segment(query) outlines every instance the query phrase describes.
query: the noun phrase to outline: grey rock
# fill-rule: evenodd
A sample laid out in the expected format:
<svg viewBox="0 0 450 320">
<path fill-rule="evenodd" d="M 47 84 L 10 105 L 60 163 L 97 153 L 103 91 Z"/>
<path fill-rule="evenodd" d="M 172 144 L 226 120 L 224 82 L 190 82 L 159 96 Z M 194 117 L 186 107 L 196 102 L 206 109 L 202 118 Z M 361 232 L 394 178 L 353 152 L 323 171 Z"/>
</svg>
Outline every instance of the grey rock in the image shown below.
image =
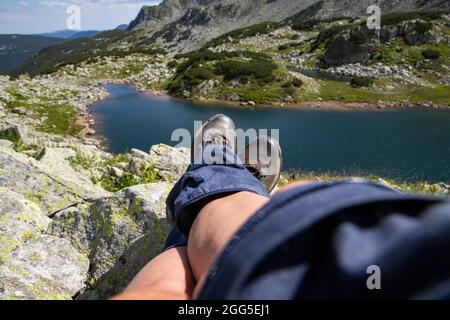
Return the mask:
<svg viewBox="0 0 450 320">
<path fill-rule="evenodd" d="M 24 126 L 18 125 L 14 125 L 10 126 L 0 127 L 0 136 L 4 137 L 8 137 L 9 140 L 14 141 L 20 141 L 24 144 L 26 145 L 30 145 L 33 143 L 29 136 L 28 132 L 27 131 Z"/>
<path fill-rule="evenodd" d="M 21 115 L 25 115 L 27 114 L 27 110 L 23 108 L 17 107 L 15 109 L 14 107 L 11 111 L 12 113 Z"/>
<path fill-rule="evenodd" d="M 130 153 L 132 157 L 139 158 L 146 161 L 149 159 L 149 154 L 143 151 L 136 149 L 131 149 Z"/>
<path fill-rule="evenodd" d="M 124 162 L 120 162 L 116 164 L 116 167 L 123 171 L 125 171 L 129 170 L 129 163 Z"/>
<path fill-rule="evenodd" d="M 69 241 L 78 250 L 89 256 L 91 264 L 89 279 L 89 289 L 83 294 L 82 299 L 106 298 L 121 291 L 147 262 L 160 253 L 170 227 L 166 221 L 165 210 L 165 200 L 173 185 L 169 183 L 155 183 L 146 185 L 140 185 L 125 189 L 109 197 L 99 199 L 89 205 L 83 205 L 68 209 L 55 216 L 49 228 L 49 233 L 53 235 L 59 235 Z"/>
<path fill-rule="evenodd" d="M 1 188 L 0 195 L 0 299 L 69 299 L 84 288 L 89 266 L 88 258 L 81 255 L 65 240 L 56 237 L 43 235 L 51 221 L 36 204 L 26 199 L 20 194 Z"/>
<path fill-rule="evenodd" d="M 130 160 L 129 167 L 129 171 L 135 175 L 139 177 L 141 177 L 145 168 L 149 166 L 148 160 L 145 160 L 141 158 L 134 157 Z"/>
<path fill-rule="evenodd" d="M 46 299 L 50 300 L 61 299 L 70 299 L 84 289 L 89 267 L 89 260 L 84 256 L 78 253 L 66 240 L 51 236 L 45 235 L 30 240 L 13 252 L 7 262 L 0 266 L 0 299 Z"/>
<path fill-rule="evenodd" d="M 34 203 L 26 199 L 21 195 L 15 192 L 10 191 L 4 188 L 0 188 L 0 261 L 4 262 L 8 259 L 8 255 L 31 238 L 38 237 L 40 233 L 46 230 L 51 220 L 44 215 L 40 208 Z"/>
<path fill-rule="evenodd" d="M 240 101 L 241 99 L 241 97 L 239 95 L 235 94 L 231 95 L 226 99 L 229 101 Z"/>
<path fill-rule="evenodd" d="M 323 19 L 337 17 L 364 17 L 367 13 L 367 8 L 374 3 L 369 0 L 352 0 L 343 2 L 339 0 L 332 0 L 321 2 L 314 0 L 299 1 L 293 0 L 262 1 L 256 0 L 203 0 L 199 1 L 191 0 L 182 1 L 178 0 L 166 0 L 155 6 L 144 6 L 136 18 L 129 26 L 129 30 L 148 30 L 150 39 L 156 44 L 164 47 L 173 52 L 186 52 L 199 49 L 210 40 L 233 30 L 257 24 L 266 21 L 275 21 L 279 22 L 295 18 L 312 18 Z M 449 9 L 448 1 L 430 0 L 425 5 L 415 0 L 394 1 L 388 0 L 382 0 L 377 3 L 381 8 L 383 14 L 398 12 L 439 9 Z M 233 41 L 232 36 L 228 41 Z"/>
<path fill-rule="evenodd" d="M 359 30 L 351 31 L 345 31 L 339 35 L 330 43 L 321 59 L 322 62 L 329 66 L 338 66 L 355 63 L 368 62 L 370 55 L 375 51 L 375 46 L 369 42 L 365 43 L 357 43 L 352 40 L 352 33 L 356 32 L 361 33 L 366 28 L 360 28 Z M 364 33 L 361 37 L 370 39 L 370 36 Z"/>
<path fill-rule="evenodd" d="M 0 147 L 0 187 L 4 187 L 17 192 L 38 203 L 45 214 L 50 216 L 56 212 L 86 200 L 91 200 L 108 194 L 110 194 L 92 183 L 89 179 L 74 171 L 56 151 L 51 156 L 48 154 L 40 161 L 16 152 L 8 148 L 4 148 Z"/>
<path fill-rule="evenodd" d="M 14 146 L 13 142 L 12 142 L 8 140 L 4 140 L 0 139 L 0 148 L 4 148 L 13 149 L 14 147 Z"/>
<path fill-rule="evenodd" d="M 111 167 L 110 169 L 109 167 L 109 171 L 108 169 L 110 175 L 117 178 L 121 178 L 123 176 L 124 172 L 120 169 L 116 167 Z"/>
<path fill-rule="evenodd" d="M 163 179 L 170 181 L 175 181 L 179 179 L 186 171 L 190 163 L 191 156 L 190 155 L 190 150 L 185 148 L 175 148 L 162 144 L 152 146 L 152 147 L 149 153 L 150 155 L 150 162 L 154 167 L 156 174 Z"/>
</svg>

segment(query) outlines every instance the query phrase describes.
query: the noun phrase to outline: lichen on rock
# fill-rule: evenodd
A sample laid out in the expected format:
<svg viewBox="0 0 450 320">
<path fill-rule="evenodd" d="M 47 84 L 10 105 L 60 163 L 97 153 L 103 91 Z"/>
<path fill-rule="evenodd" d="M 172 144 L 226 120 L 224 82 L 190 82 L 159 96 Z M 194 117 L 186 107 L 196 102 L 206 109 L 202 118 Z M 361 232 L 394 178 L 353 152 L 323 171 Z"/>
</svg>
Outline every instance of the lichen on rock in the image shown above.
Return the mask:
<svg viewBox="0 0 450 320">
<path fill-rule="evenodd" d="M 153 165 L 158 176 L 166 180 L 171 181 L 175 181 L 179 179 L 186 170 L 190 163 L 190 149 L 184 148 L 175 148 L 162 144 L 152 146 L 152 147 L 149 153 L 150 155 L 150 161 Z"/>
<path fill-rule="evenodd" d="M 111 196 L 100 198 L 88 205 L 84 204 L 59 212 L 54 218 L 49 228 L 49 234 L 58 235 L 70 241 L 75 248 L 89 256 L 91 263 L 89 280 L 88 278 L 89 290 L 81 297 L 86 298 L 104 298 L 116 293 L 125 287 L 132 278 L 143 266 L 160 252 L 169 229 L 165 216 L 165 200 L 172 184 L 165 182 L 134 186 L 115 193 Z"/>
<path fill-rule="evenodd" d="M 17 193 L 0 188 L 0 299 L 70 299 L 84 289 L 89 266 L 89 260 L 78 252 L 65 240 L 56 237 L 43 234 L 51 221 L 37 205 Z"/>
</svg>

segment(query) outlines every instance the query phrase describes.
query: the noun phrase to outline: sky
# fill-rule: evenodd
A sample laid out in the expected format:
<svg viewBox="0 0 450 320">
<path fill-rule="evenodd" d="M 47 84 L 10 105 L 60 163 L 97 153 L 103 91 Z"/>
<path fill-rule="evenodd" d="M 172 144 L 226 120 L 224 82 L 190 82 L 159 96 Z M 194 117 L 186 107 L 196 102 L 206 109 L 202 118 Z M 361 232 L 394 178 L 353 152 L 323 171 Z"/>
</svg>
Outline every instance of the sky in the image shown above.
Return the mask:
<svg viewBox="0 0 450 320">
<path fill-rule="evenodd" d="M 162 1 L 160 0 L 58 0 L 0 0 L 0 34 L 32 34 L 49 32 L 67 29 L 68 21 L 74 22 L 72 13 L 76 12 L 67 13 L 69 7 L 75 5 L 79 7 L 80 11 L 80 24 L 81 30 L 105 30 L 114 28 L 121 24 L 127 24 L 136 17 L 141 7 L 145 5 L 154 5 Z M 72 22 L 68 26 L 75 26 Z"/>
</svg>

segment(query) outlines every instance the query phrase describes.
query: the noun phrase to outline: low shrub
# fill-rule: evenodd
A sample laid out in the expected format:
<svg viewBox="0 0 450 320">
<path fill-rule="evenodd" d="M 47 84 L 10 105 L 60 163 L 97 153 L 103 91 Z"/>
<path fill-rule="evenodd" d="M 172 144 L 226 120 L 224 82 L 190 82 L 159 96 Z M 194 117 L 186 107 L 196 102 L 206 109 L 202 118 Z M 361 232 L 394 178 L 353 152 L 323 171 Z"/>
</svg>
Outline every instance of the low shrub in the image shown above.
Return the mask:
<svg viewBox="0 0 450 320">
<path fill-rule="evenodd" d="M 298 88 L 302 86 L 303 85 L 303 81 L 301 79 L 295 78 L 292 80 L 292 84 L 293 86 Z"/>
<path fill-rule="evenodd" d="M 240 78 L 245 76 L 250 77 L 259 82 L 264 83 L 268 83 L 273 81 L 274 79 L 273 71 L 279 67 L 275 63 L 269 60 L 261 59 L 255 59 L 257 60 L 245 61 L 238 61 L 232 60 L 220 62 L 216 65 L 215 72 L 216 74 L 223 75 L 225 80 L 227 81 Z"/>
<path fill-rule="evenodd" d="M 296 88 L 292 86 L 288 86 L 288 87 L 283 88 L 286 93 L 287 94 L 291 96 L 294 96 L 296 92 Z"/>
<path fill-rule="evenodd" d="M 432 49 L 427 49 L 422 51 L 422 56 L 427 59 L 434 60 L 439 58 L 440 56 L 440 52 L 436 50 Z"/>
<path fill-rule="evenodd" d="M 381 24 L 384 25 L 390 25 L 403 22 L 406 21 L 418 19 L 429 21 L 435 20 L 441 18 L 443 12 L 435 11 L 430 11 L 426 12 L 411 12 L 393 13 L 381 16 Z"/>
<path fill-rule="evenodd" d="M 179 63 L 175 60 L 174 60 L 170 62 L 169 61 L 168 66 L 170 68 L 174 68 L 178 67 Z"/>
<path fill-rule="evenodd" d="M 374 84 L 374 79 L 367 77 L 353 77 L 351 80 L 351 85 L 357 87 L 369 87 Z"/>
<path fill-rule="evenodd" d="M 191 69 L 190 69 L 186 72 L 185 77 L 195 80 L 208 80 L 213 78 L 214 76 L 212 72 L 208 69 L 203 67 L 196 67 Z"/>
<path fill-rule="evenodd" d="M 415 31 L 419 33 L 424 33 L 428 31 L 432 30 L 433 26 L 431 22 L 427 22 L 417 21 L 414 26 L 414 31 Z"/>
<path fill-rule="evenodd" d="M 326 46 L 340 33 L 345 30 L 349 29 L 353 26 L 349 25 L 344 25 L 340 26 L 338 25 L 329 28 L 321 32 L 315 41 L 312 45 L 310 49 L 310 52 L 312 52 L 319 48 L 323 43 Z"/>
<path fill-rule="evenodd" d="M 289 49 L 290 45 L 289 47 L 289 44 L 284 44 L 282 45 L 281 45 L 277 48 L 282 51 Z"/>
<path fill-rule="evenodd" d="M 353 31 L 350 36 L 349 41 L 354 44 L 361 45 L 366 43 L 368 39 L 367 38 L 362 32 L 358 31 Z"/>
<path fill-rule="evenodd" d="M 176 59 L 183 58 L 188 58 L 188 60 L 180 64 L 177 68 L 177 73 L 181 73 L 187 70 L 189 67 L 198 65 L 208 61 L 214 61 L 223 60 L 235 54 L 228 52 L 215 52 L 208 50 L 200 50 L 192 53 L 182 54 L 175 56 Z"/>
</svg>

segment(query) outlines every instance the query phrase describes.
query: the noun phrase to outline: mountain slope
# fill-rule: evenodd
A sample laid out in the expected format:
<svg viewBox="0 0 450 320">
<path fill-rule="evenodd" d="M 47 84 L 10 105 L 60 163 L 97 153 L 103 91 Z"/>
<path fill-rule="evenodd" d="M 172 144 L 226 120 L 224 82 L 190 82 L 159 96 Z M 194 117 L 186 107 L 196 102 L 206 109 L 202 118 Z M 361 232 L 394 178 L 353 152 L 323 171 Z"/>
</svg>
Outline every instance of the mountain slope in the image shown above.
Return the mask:
<svg viewBox="0 0 450 320">
<path fill-rule="evenodd" d="M 144 30 L 148 33 L 146 42 L 155 44 L 174 52 L 185 52 L 199 49 L 210 40 L 235 29 L 249 26 L 267 21 L 281 22 L 296 15 L 302 19 L 311 18 L 356 17 L 365 16 L 369 6 L 373 4 L 373 0 L 306 0 L 302 1 L 294 0 L 229 0 L 213 1 L 205 0 L 201 1 L 189 0 L 166 0 L 157 6 L 147 6 L 142 9 L 138 16 L 129 26 L 129 31 Z M 440 0 L 379 0 L 379 4 L 383 14 L 398 12 L 435 9 L 435 8 L 448 9 L 450 5 L 448 1 Z"/>
<path fill-rule="evenodd" d="M 71 30 L 67 30 L 60 30 L 52 32 L 44 33 L 38 35 L 49 37 L 60 38 L 64 39 L 68 39 L 78 33 L 78 31 Z"/>
<path fill-rule="evenodd" d="M 78 39 L 82 38 L 91 37 L 95 36 L 100 33 L 100 31 L 94 30 L 85 30 L 87 31 L 82 31 L 78 32 L 70 37 L 69 39 Z"/>
<path fill-rule="evenodd" d="M 34 35 L 0 35 L 0 73 L 5 73 L 17 67 L 38 52 L 44 48 L 63 42 L 63 39 Z"/>
<path fill-rule="evenodd" d="M 95 36 L 76 39 L 45 48 L 37 55 L 18 68 L 10 72 L 12 76 L 24 73 L 28 73 L 33 76 L 39 73 L 48 72 L 60 66 L 68 64 L 75 64 L 79 62 L 101 54 L 108 51 L 108 47 L 111 43 L 115 43 L 127 32 L 123 30 L 112 30 L 99 33 Z"/>
<path fill-rule="evenodd" d="M 137 17 L 129 25 L 129 30 L 139 28 L 158 27 L 175 21 L 183 16 L 190 9 L 203 7 L 215 1 L 211 0 L 164 0 L 161 4 L 154 6 L 144 6 L 140 11 Z"/>
<path fill-rule="evenodd" d="M 101 33 L 94 37 L 81 40 L 77 40 L 45 50 L 25 64 L 27 65 L 14 73 L 27 72 L 32 75 L 50 71 L 59 66 L 88 59 L 93 56 L 104 55 L 124 55 L 138 51 L 153 51 L 158 48 L 173 54 L 182 53 L 198 50 L 214 39 L 237 29 L 257 25 L 264 26 L 260 23 L 271 21 L 290 26 L 308 19 L 320 19 L 340 17 L 365 17 L 367 9 L 373 0 L 302 0 L 214 0 L 166 0 L 156 6 L 146 6 L 142 8 L 135 20 L 130 23 L 127 31 L 117 30 Z M 379 4 L 382 9 L 382 13 L 414 11 L 449 8 L 449 2 L 441 0 L 380 0 Z M 256 27 L 256 32 L 264 32 Z"/>
</svg>

